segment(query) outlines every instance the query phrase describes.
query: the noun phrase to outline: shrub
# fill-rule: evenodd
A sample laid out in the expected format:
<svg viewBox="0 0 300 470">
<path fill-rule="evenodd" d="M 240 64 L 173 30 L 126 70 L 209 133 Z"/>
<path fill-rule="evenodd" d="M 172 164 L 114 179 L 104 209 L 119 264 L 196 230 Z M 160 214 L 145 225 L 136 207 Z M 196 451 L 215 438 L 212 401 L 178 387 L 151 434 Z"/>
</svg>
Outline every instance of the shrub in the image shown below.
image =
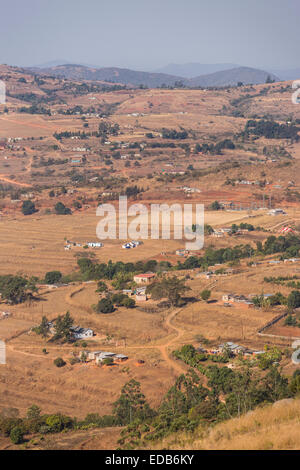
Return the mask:
<svg viewBox="0 0 300 470">
<path fill-rule="evenodd" d="M 15 444 L 20 444 L 23 442 L 24 438 L 24 434 L 22 428 L 19 426 L 17 426 L 13 428 L 10 433 L 10 437 L 11 441 Z"/>
<path fill-rule="evenodd" d="M 35 204 L 31 201 L 28 200 L 23 202 L 21 210 L 24 215 L 30 215 L 36 212 Z"/>
<path fill-rule="evenodd" d="M 71 210 L 65 206 L 62 202 L 58 202 L 55 206 L 55 213 L 58 215 L 67 215 L 71 214 Z"/>
<path fill-rule="evenodd" d="M 62 277 L 62 275 L 60 271 L 49 271 L 51 272 L 47 272 L 45 276 L 45 282 L 48 284 L 55 284 L 61 281 Z"/>
<path fill-rule="evenodd" d="M 114 306 L 111 300 L 107 298 L 104 298 L 99 301 L 96 307 L 96 312 L 99 313 L 111 313 L 115 310 L 114 307 Z"/>
<path fill-rule="evenodd" d="M 66 362 L 60 357 L 57 358 L 53 361 L 56 367 L 62 367 L 66 365 Z"/>
</svg>

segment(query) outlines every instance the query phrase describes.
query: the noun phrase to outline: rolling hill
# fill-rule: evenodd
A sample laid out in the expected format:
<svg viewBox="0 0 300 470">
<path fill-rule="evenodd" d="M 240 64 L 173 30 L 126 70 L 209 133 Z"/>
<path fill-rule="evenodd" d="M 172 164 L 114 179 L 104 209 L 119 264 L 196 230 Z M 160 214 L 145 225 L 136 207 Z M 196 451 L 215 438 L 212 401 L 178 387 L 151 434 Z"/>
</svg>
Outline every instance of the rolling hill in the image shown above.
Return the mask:
<svg viewBox="0 0 300 470">
<path fill-rule="evenodd" d="M 200 75 L 204 75 L 235 68 L 239 67 L 239 65 L 229 63 L 215 64 L 188 63 L 184 64 L 170 64 L 164 67 L 154 70 L 154 72 L 159 73 L 169 74 L 183 77 L 187 78 L 191 78 L 196 77 Z"/>
<path fill-rule="evenodd" d="M 128 69 L 114 67 L 96 68 L 72 64 L 66 64 L 53 67 L 41 68 L 30 68 L 33 72 L 56 76 L 59 76 L 74 80 L 106 81 L 112 83 L 116 83 L 137 86 L 142 85 L 150 87 L 155 87 L 160 86 L 163 84 L 170 85 L 174 85 L 177 80 L 185 80 L 181 77 L 164 74 L 147 72 L 135 71 Z"/>
<path fill-rule="evenodd" d="M 258 84 L 265 83 L 269 75 L 271 79 L 276 81 L 280 81 L 276 76 L 272 74 L 262 70 L 246 67 L 239 67 L 228 70 L 226 70 L 196 77 L 189 80 L 190 86 L 213 87 L 219 87 L 231 85 L 235 86 L 238 82 L 242 82 L 244 84 Z"/>
<path fill-rule="evenodd" d="M 177 82 L 181 82 L 184 86 L 191 87 L 219 87 L 231 85 L 235 85 L 239 82 L 246 84 L 254 84 L 265 83 L 268 76 L 277 81 L 279 81 L 278 77 L 265 71 L 247 67 L 241 67 L 233 68 L 195 77 L 190 79 L 175 75 L 171 75 L 163 73 L 156 73 L 137 71 L 115 67 L 97 68 L 73 64 L 67 64 L 52 67 L 40 68 L 30 68 L 29 70 L 36 73 L 63 77 L 74 80 L 82 80 L 103 81 L 134 86 L 138 86 L 142 85 L 152 88 L 158 87 L 163 85 L 170 86 L 174 86 Z"/>
</svg>

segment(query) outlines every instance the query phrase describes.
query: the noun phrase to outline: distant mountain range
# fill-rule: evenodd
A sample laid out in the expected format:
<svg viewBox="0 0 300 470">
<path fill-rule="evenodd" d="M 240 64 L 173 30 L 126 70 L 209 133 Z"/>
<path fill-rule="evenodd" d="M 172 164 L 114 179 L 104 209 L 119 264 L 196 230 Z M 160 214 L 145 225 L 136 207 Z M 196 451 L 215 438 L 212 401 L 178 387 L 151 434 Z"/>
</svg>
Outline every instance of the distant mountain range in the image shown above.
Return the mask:
<svg viewBox="0 0 300 470">
<path fill-rule="evenodd" d="M 190 63 L 184 64 L 170 64 L 157 70 L 153 70 L 153 72 L 169 74 L 183 77 L 188 78 L 193 78 L 201 75 L 205 75 L 225 70 L 231 70 L 229 69 L 239 68 L 240 66 L 236 64 L 227 63 L 219 64 L 212 64 Z"/>
<path fill-rule="evenodd" d="M 278 77 L 271 73 L 261 70 L 248 67 L 239 67 L 234 69 L 225 70 L 209 74 L 199 76 L 195 78 L 189 79 L 190 86 L 214 87 L 218 87 L 230 85 L 235 85 L 239 82 L 242 82 L 244 84 L 256 84 L 265 83 L 268 77 L 276 81 L 281 81 Z"/>
<path fill-rule="evenodd" d="M 75 64 L 65 64 L 46 67 L 31 67 L 30 70 L 36 73 L 63 77 L 74 80 L 82 80 L 103 81 L 135 86 L 143 85 L 152 88 L 164 85 L 169 86 L 173 86 L 176 82 L 180 82 L 184 85 L 189 87 L 220 87 L 230 85 L 235 85 L 239 82 L 246 84 L 254 84 L 265 83 L 269 75 L 275 82 L 280 80 L 276 75 L 262 70 L 246 67 L 235 67 L 224 70 L 214 71 L 213 73 L 201 74 L 190 78 L 180 75 L 176 75 L 158 72 L 145 72 L 122 68 L 110 67 L 99 68 Z M 191 73 L 193 66 L 195 71 L 212 69 L 222 66 L 222 64 L 211 65 L 191 64 L 190 71 Z M 231 64 L 223 64 L 226 68 Z M 188 72 L 186 68 L 185 74 Z"/>
<path fill-rule="evenodd" d="M 282 80 L 299 80 L 300 78 L 300 68 L 297 68 L 293 69 L 272 69 L 271 72 L 275 74 Z"/>
</svg>

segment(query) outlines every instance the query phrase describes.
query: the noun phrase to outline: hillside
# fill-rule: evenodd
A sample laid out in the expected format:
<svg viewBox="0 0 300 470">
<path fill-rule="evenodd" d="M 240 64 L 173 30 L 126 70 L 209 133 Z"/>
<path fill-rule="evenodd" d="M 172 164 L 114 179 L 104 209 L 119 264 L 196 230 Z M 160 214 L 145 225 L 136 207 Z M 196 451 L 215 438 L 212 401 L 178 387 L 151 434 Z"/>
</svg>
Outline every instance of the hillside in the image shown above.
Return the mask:
<svg viewBox="0 0 300 470">
<path fill-rule="evenodd" d="M 116 83 L 128 84 L 136 86 L 142 85 L 150 87 L 155 87 L 160 86 L 163 84 L 170 85 L 174 85 L 176 81 L 183 79 L 179 77 L 165 74 L 136 71 L 116 67 L 98 68 L 94 68 L 81 65 L 66 64 L 53 67 L 43 68 L 32 68 L 33 71 L 54 76 L 59 76 L 74 80 L 106 81 Z"/>
<path fill-rule="evenodd" d="M 53 76 L 64 77 L 68 79 L 79 80 L 105 81 L 115 83 L 137 86 L 143 85 L 152 88 L 159 87 L 163 85 L 172 86 L 177 82 L 181 82 L 185 87 L 220 87 L 230 85 L 235 85 L 239 82 L 246 84 L 256 84 L 265 83 L 269 75 L 274 81 L 280 81 L 277 77 L 265 71 L 247 67 L 238 67 L 198 76 L 193 78 L 183 78 L 183 76 L 172 75 L 163 73 L 156 73 L 137 71 L 115 67 L 103 68 L 94 68 L 81 65 L 70 64 L 66 64 L 52 67 L 40 68 L 34 68 L 28 69 L 36 73 Z"/>
<path fill-rule="evenodd" d="M 232 69 L 240 66 L 235 64 L 230 63 L 214 64 L 188 63 L 185 64 L 170 64 L 164 67 L 154 70 L 154 72 L 174 75 L 181 76 L 187 78 L 192 78 L 201 75 L 209 74 L 217 72 Z"/>
<path fill-rule="evenodd" d="M 155 447 L 156 449 L 209 450 L 300 450 L 300 433 L 299 429 L 300 411 L 300 399 L 284 399 L 266 407 L 256 409 L 239 418 L 235 418 L 214 427 L 208 432 L 199 427 L 193 434 L 177 433 L 162 441 Z"/>
<path fill-rule="evenodd" d="M 221 71 L 206 75 L 201 75 L 192 79 L 189 81 L 191 86 L 212 87 L 210 86 L 218 87 L 230 85 L 235 85 L 239 82 L 246 84 L 256 84 L 265 83 L 269 75 L 273 79 L 271 80 L 280 81 L 277 77 L 265 71 L 247 67 L 239 67 L 233 69 Z"/>
</svg>

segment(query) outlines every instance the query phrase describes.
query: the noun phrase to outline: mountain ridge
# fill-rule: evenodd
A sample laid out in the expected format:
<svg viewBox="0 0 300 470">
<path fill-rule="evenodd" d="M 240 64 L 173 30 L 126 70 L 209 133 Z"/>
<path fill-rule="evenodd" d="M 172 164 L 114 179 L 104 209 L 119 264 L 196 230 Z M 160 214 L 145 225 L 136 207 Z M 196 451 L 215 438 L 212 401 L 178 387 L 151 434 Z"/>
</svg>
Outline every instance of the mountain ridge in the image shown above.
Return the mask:
<svg viewBox="0 0 300 470">
<path fill-rule="evenodd" d="M 113 67 L 104 67 L 102 68 L 92 67 L 76 64 L 65 64 L 52 67 L 41 68 L 37 67 L 31 67 L 27 69 L 32 72 L 40 74 L 53 75 L 75 80 L 100 81 L 106 81 L 112 83 L 116 83 L 135 86 L 146 86 L 152 88 L 158 87 L 163 85 L 170 86 L 178 85 L 179 81 L 183 86 L 192 87 L 218 87 L 235 85 L 239 82 L 246 84 L 256 84 L 265 83 L 268 77 L 276 81 L 280 81 L 276 75 L 265 71 L 248 67 L 239 67 L 204 75 L 200 75 L 193 78 L 187 78 L 180 76 L 154 72 L 149 72 L 137 71 L 125 68 Z"/>
</svg>

